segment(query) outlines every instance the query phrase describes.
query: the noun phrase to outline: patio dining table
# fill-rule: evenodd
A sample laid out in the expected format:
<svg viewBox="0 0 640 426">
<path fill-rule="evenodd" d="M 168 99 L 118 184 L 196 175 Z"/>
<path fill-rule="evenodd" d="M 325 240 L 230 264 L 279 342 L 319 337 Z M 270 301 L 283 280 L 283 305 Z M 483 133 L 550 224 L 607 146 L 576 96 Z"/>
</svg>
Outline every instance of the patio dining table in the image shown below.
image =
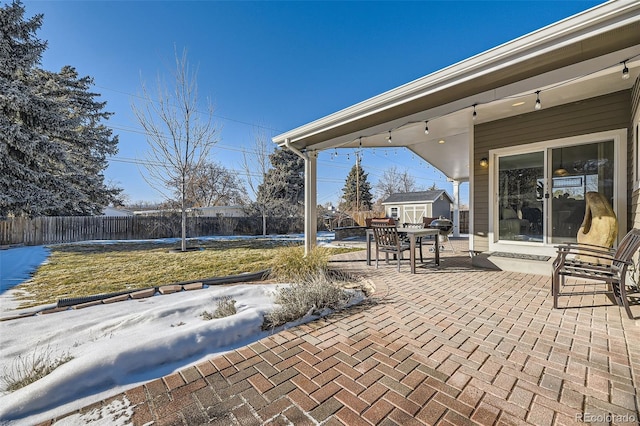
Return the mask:
<svg viewBox="0 0 640 426">
<path fill-rule="evenodd" d="M 408 227 L 399 229 L 398 232 L 406 234 L 409 238 L 410 244 L 410 257 L 411 273 L 416 273 L 416 259 L 415 250 L 417 246 L 416 242 L 418 238 L 431 235 L 434 236 L 434 247 L 435 265 L 437 266 L 440 264 L 439 239 L 440 230 L 436 228 L 414 228 Z M 373 231 L 370 227 L 366 232 L 366 242 L 367 254 L 366 261 L 367 265 L 371 266 L 371 252 L 373 237 Z"/>
</svg>

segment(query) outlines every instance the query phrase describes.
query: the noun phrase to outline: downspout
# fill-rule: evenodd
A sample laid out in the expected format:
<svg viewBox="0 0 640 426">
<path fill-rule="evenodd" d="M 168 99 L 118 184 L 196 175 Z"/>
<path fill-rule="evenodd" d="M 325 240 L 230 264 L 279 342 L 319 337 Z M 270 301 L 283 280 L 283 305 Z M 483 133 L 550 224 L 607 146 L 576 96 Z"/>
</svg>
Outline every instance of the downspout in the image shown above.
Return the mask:
<svg viewBox="0 0 640 426">
<path fill-rule="evenodd" d="M 291 151 L 293 152 L 304 160 L 306 161 L 308 160 L 308 156 L 307 154 L 302 152 L 296 148 L 291 145 L 289 139 L 285 139 L 284 143 L 283 145 Z"/>
<path fill-rule="evenodd" d="M 288 137 L 284 142 L 284 146 L 304 160 L 305 164 L 305 211 L 304 228 L 305 250 L 305 255 L 308 255 L 313 248 L 317 243 L 317 174 L 316 170 L 317 160 L 317 155 L 315 152 L 309 153 L 304 153 L 290 144 Z"/>
</svg>

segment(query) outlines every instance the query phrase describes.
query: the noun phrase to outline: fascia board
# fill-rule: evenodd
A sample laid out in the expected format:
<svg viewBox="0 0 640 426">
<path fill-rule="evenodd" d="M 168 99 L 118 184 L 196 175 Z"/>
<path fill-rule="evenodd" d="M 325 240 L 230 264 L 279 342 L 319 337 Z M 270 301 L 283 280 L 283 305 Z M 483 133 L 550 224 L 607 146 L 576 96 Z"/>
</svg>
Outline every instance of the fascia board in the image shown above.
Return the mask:
<svg viewBox="0 0 640 426">
<path fill-rule="evenodd" d="M 640 20 L 640 3 L 632 0 L 613 0 L 508 42 L 445 68 L 322 118 L 272 138 L 274 143 L 281 144 L 287 139 L 292 143 L 322 132 L 410 101 L 451 87 L 533 57 L 542 55 L 565 45 L 578 42 L 582 40 L 633 22 Z"/>
<path fill-rule="evenodd" d="M 419 201 L 415 201 L 395 202 L 381 202 L 381 205 L 406 205 L 427 204 L 432 204 L 437 200 L 421 200 Z"/>
</svg>

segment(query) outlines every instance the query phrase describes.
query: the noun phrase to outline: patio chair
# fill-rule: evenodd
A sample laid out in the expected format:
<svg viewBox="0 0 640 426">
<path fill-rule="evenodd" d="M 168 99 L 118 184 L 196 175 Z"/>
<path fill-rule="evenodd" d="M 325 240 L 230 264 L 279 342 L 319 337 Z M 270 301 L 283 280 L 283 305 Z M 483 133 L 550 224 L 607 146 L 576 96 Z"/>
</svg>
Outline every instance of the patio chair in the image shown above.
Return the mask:
<svg viewBox="0 0 640 426">
<path fill-rule="evenodd" d="M 423 258 L 422 245 L 423 243 L 422 238 L 424 237 L 418 236 L 420 237 L 416 237 L 416 246 L 417 246 L 419 250 L 420 262 L 424 264 Z M 403 228 L 423 228 L 425 227 L 423 223 L 403 223 Z M 409 239 L 407 235 L 405 234 L 400 233 L 402 241 L 408 244 L 409 244 Z"/>
<path fill-rule="evenodd" d="M 629 318 L 634 319 L 630 308 L 627 292 L 627 287 L 635 287 L 634 292 L 638 291 L 637 285 L 626 283 L 628 268 L 633 265 L 633 258 L 640 247 L 640 229 L 633 229 L 625 235 L 616 250 L 590 244 L 568 243 L 557 246 L 557 257 L 553 263 L 552 290 L 554 308 L 558 309 L 558 297 L 563 296 L 598 294 L 613 294 L 616 304 L 624 307 Z M 565 287 L 565 276 L 590 279 L 607 284 L 608 290 L 599 290 L 587 291 L 561 293 L 561 287 Z"/>
<path fill-rule="evenodd" d="M 398 273 L 400 270 L 400 262 L 402 259 L 402 253 L 405 251 L 410 250 L 410 245 L 401 241 L 397 228 L 395 226 L 381 225 L 372 223 L 372 227 L 376 248 L 376 268 L 378 268 L 379 253 L 384 251 L 386 259 L 386 263 L 389 263 L 389 255 L 390 253 L 395 255 L 397 259 L 397 265 Z"/>
</svg>

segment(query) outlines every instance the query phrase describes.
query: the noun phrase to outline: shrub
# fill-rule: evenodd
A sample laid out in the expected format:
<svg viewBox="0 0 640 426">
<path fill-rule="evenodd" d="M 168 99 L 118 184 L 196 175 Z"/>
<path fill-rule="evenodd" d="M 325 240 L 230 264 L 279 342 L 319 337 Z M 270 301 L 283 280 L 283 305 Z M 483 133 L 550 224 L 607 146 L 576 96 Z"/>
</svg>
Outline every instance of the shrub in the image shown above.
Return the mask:
<svg viewBox="0 0 640 426">
<path fill-rule="evenodd" d="M 222 318 L 230 316 L 236 314 L 237 310 L 235 306 L 236 301 L 229 296 L 223 296 L 223 297 L 216 299 L 217 306 L 215 311 L 212 313 L 205 311 L 201 314 L 204 320 L 208 320 Z"/>
<path fill-rule="evenodd" d="M 59 366 L 74 358 L 67 352 L 58 357 L 54 356 L 53 350 L 48 346 L 44 349 L 36 345 L 32 353 L 18 356 L 13 362 L 11 366 L 5 366 L 0 379 L 6 390 L 12 392 L 33 383 L 49 374 Z"/>
<path fill-rule="evenodd" d="M 281 281 L 296 281 L 328 269 L 328 263 L 331 253 L 328 249 L 321 247 L 315 247 L 306 257 L 304 253 L 304 247 L 298 246 L 293 247 L 285 247 L 277 250 L 274 256 L 272 269 L 271 273 L 273 277 Z"/>
<path fill-rule="evenodd" d="M 340 286 L 339 281 L 343 277 L 320 270 L 303 277 L 299 275 L 297 281 L 292 285 L 278 289 L 275 296 L 276 308 L 265 316 L 262 328 L 266 330 L 301 318 L 309 314 L 318 314 L 325 309 L 341 309 L 350 299 L 349 293 Z"/>
</svg>

